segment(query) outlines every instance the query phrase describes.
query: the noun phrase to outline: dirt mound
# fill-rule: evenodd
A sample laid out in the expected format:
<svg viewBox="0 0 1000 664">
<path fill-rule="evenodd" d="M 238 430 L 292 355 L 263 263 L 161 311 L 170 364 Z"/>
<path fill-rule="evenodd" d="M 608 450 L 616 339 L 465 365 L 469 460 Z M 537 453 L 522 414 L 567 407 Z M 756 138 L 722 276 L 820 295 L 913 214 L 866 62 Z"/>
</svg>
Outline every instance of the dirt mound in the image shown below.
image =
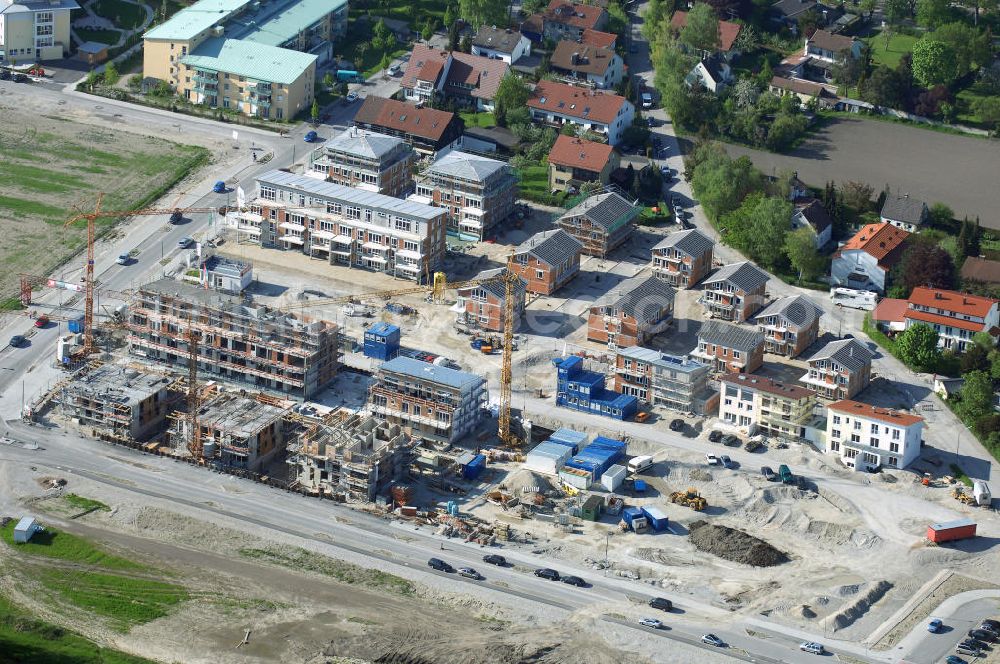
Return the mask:
<svg viewBox="0 0 1000 664">
<path fill-rule="evenodd" d="M 767 567 L 781 564 L 790 560 L 786 554 L 766 542 L 741 531 L 724 526 L 711 525 L 704 521 L 697 521 L 689 524 L 689 539 L 699 550 L 714 554 L 724 559 L 757 567 Z"/>
<path fill-rule="evenodd" d="M 689 471 L 689 479 L 693 481 L 712 482 L 712 474 L 706 470 L 698 468 L 694 468 Z"/>
</svg>

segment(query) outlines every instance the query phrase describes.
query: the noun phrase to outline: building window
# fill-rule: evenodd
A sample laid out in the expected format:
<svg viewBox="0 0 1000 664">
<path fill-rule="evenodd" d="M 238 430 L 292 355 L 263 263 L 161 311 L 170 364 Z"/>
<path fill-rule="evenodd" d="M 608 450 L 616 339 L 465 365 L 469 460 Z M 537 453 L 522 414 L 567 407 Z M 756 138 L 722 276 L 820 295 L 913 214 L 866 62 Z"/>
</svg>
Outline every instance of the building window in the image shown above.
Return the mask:
<svg viewBox="0 0 1000 664">
<path fill-rule="evenodd" d="M 892 432 L 892 439 L 895 440 L 899 440 L 901 436 L 901 431 L 898 429 L 893 429 Z"/>
<path fill-rule="evenodd" d="M 879 446 L 879 439 L 877 438 L 870 438 L 870 445 L 873 447 L 878 448 Z"/>
<path fill-rule="evenodd" d="M 861 443 L 861 439 L 860 435 L 856 434 L 852 434 L 851 437 L 851 442 L 857 443 Z"/>
<path fill-rule="evenodd" d="M 889 445 L 889 451 L 892 452 L 899 452 L 899 444 L 894 442 L 890 442 Z"/>
<path fill-rule="evenodd" d="M 854 430 L 860 431 L 862 428 L 862 424 L 860 420 L 855 420 L 854 423 Z"/>
<path fill-rule="evenodd" d="M 839 438 L 841 434 L 840 430 L 834 429 L 831 432 L 831 437 L 834 438 Z"/>
<path fill-rule="evenodd" d="M 837 441 L 832 441 L 830 444 L 830 450 L 834 452 L 839 452 L 840 448 L 840 443 Z"/>
<path fill-rule="evenodd" d="M 879 432 L 879 425 L 875 423 L 874 423 L 872 424 L 871 425 L 871 431 L 869 431 L 873 434 L 878 434 Z"/>
<path fill-rule="evenodd" d="M 276 189 L 273 187 L 262 185 L 260 187 L 260 197 L 266 200 L 270 200 L 272 201 L 276 200 Z"/>
<path fill-rule="evenodd" d="M 841 417 L 838 415 L 834 415 L 832 419 L 832 423 L 835 424 L 839 425 L 841 422 Z"/>
</svg>

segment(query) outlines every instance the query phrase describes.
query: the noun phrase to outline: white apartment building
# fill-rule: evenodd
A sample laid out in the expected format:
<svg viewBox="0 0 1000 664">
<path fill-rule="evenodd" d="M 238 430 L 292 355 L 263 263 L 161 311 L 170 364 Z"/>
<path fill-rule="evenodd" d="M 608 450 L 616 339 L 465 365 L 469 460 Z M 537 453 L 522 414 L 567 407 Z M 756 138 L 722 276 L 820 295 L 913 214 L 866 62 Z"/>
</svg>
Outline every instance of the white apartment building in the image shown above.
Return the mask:
<svg viewBox="0 0 1000 664">
<path fill-rule="evenodd" d="M 32 64 L 38 61 L 61 59 L 68 54 L 71 46 L 70 34 L 71 12 L 80 6 L 73 0 L 0 0 L 0 62 L 7 64 Z"/>
<path fill-rule="evenodd" d="M 924 423 L 923 418 L 907 413 L 881 408 L 850 400 L 843 400 L 831 404 L 828 408 L 826 452 L 839 456 L 844 464 L 858 470 L 867 470 L 882 466 L 890 468 L 905 468 L 919 457 Z"/>
<path fill-rule="evenodd" d="M 813 412 L 816 405 L 816 392 L 799 386 L 782 383 L 762 376 L 739 373 L 725 376 L 720 380 L 720 396 L 719 417 L 726 426 L 746 435 L 753 435 L 759 432 L 769 435 L 805 438 L 807 426 L 813 420 Z"/>
</svg>

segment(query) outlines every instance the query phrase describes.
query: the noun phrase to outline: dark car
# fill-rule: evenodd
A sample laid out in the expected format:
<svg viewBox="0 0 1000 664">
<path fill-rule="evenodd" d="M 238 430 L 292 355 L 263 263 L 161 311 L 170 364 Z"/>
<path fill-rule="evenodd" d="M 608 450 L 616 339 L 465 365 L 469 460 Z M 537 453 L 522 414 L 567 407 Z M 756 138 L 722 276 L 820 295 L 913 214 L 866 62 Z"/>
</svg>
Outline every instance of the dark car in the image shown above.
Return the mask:
<svg viewBox="0 0 1000 664">
<path fill-rule="evenodd" d="M 180 224 L 183 220 L 183 215 L 180 209 L 175 209 L 171 214 L 168 221 L 172 224 Z"/>
<path fill-rule="evenodd" d="M 315 141 L 318 139 L 318 135 L 316 131 L 309 130 L 303 137 L 304 142 L 310 143 Z"/>
<path fill-rule="evenodd" d="M 561 576 L 561 582 L 578 587 L 587 587 L 588 585 L 586 581 L 580 577 L 572 575 Z"/>
<path fill-rule="evenodd" d="M 720 442 L 723 435 L 721 431 L 716 430 L 712 430 L 709 434 L 708 439 L 711 442 L 716 443 Z"/>
<path fill-rule="evenodd" d="M 0 80 L 10 80 L 12 77 L 10 70 L 4 69 L 0 69 Z"/>
<path fill-rule="evenodd" d="M 768 481 L 777 481 L 779 478 L 777 474 L 768 466 L 763 466 L 760 471 L 762 476 Z"/>
<path fill-rule="evenodd" d="M 541 568 L 535 570 L 534 573 L 535 576 L 543 578 L 554 581 L 560 580 L 560 575 L 557 571 L 550 568 Z"/>
<path fill-rule="evenodd" d="M 725 446 L 734 447 L 739 447 L 741 444 L 740 439 L 734 435 L 728 434 L 723 436 L 721 441 Z"/>
<path fill-rule="evenodd" d="M 489 554 L 483 557 L 483 561 L 488 564 L 499 566 L 507 566 L 507 561 L 503 556 L 496 554 Z"/>
<path fill-rule="evenodd" d="M 989 622 L 983 621 L 977 629 L 983 630 L 994 634 L 995 635 L 1000 635 L 1000 626 L 997 626 Z"/>
<path fill-rule="evenodd" d="M 968 632 L 968 636 L 972 638 L 987 642 L 992 642 L 997 640 L 997 636 L 993 632 L 980 629 L 973 629 Z"/>
<path fill-rule="evenodd" d="M 25 342 L 25 338 L 20 335 L 15 335 L 10 338 L 9 345 L 12 347 L 19 347 Z"/>
<path fill-rule="evenodd" d="M 945 660 L 945 664 L 967 664 L 966 660 L 954 655 L 949 655 Z"/>
<path fill-rule="evenodd" d="M 449 573 L 454 572 L 454 568 L 448 563 L 437 558 L 432 558 L 428 560 L 428 566 L 436 570 L 445 572 Z"/>
<path fill-rule="evenodd" d="M 28 82 L 29 80 L 28 76 L 22 73 L 15 73 L 12 78 L 13 82 L 17 83 L 21 83 Z"/>
<path fill-rule="evenodd" d="M 672 602 L 665 598 L 657 597 L 653 597 L 649 602 L 650 607 L 669 612 L 672 611 Z"/>
<path fill-rule="evenodd" d="M 675 419 L 671 421 L 669 426 L 670 430 L 675 431 L 680 431 L 685 427 L 685 422 L 681 419 Z"/>
<path fill-rule="evenodd" d="M 1000 621 L 995 620 L 991 619 L 984 619 L 981 621 L 983 625 L 987 625 L 995 631 L 1000 631 Z"/>
</svg>

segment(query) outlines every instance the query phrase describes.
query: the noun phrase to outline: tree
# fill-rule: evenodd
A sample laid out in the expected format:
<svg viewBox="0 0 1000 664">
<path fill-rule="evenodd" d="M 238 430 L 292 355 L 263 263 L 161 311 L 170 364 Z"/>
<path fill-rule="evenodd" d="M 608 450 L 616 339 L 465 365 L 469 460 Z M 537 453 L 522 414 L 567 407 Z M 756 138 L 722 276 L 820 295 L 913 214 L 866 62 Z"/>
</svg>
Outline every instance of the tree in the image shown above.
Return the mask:
<svg viewBox="0 0 1000 664">
<path fill-rule="evenodd" d="M 421 32 L 421 38 L 425 41 L 430 41 L 434 34 L 434 26 L 431 20 L 428 20 Z"/>
<path fill-rule="evenodd" d="M 877 0 L 861 0 L 859 7 L 860 11 L 864 14 L 867 14 L 868 18 L 870 18 L 876 8 Z"/>
<path fill-rule="evenodd" d="M 917 99 L 914 109 L 917 114 L 930 117 L 936 116 L 943 110 L 946 105 L 950 105 L 953 100 L 952 96 L 948 88 L 944 85 L 938 85 L 920 94 Z"/>
<path fill-rule="evenodd" d="M 759 36 L 755 28 L 749 24 L 744 24 L 740 30 L 734 43 L 734 49 L 744 53 L 749 53 L 757 48 Z"/>
<path fill-rule="evenodd" d="M 968 72 L 987 66 L 992 62 L 993 56 L 989 33 L 962 22 L 954 22 L 939 26 L 931 35 L 931 38 L 944 43 L 950 47 L 954 53 L 957 75 L 961 76 Z"/>
<path fill-rule="evenodd" d="M 503 0 L 459 0 L 459 14 L 477 30 L 483 25 L 506 25 L 507 21 L 508 3 Z"/>
<path fill-rule="evenodd" d="M 113 61 L 109 61 L 105 66 L 104 75 L 104 82 L 107 87 L 113 87 L 117 82 L 121 78 Z"/>
<path fill-rule="evenodd" d="M 514 73 L 508 72 L 501 80 L 494 97 L 494 114 L 497 124 L 502 127 L 507 127 L 510 112 L 517 108 L 524 107 L 528 99 L 530 92 L 524 81 Z"/>
<path fill-rule="evenodd" d="M 737 249 L 756 262 L 773 269 L 784 260 L 785 237 L 788 232 L 793 205 L 784 198 L 766 196 L 761 192 L 756 192 L 747 196 L 737 209 L 723 216 L 720 221 L 720 226 L 725 229 L 724 239 L 727 244 Z"/>
<path fill-rule="evenodd" d="M 756 102 L 759 96 L 759 90 L 754 80 L 748 77 L 741 77 L 732 88 L 731 98 L 733 99 L 737 107 L 742 108 L 752 107 Z"/>
<path fill-rule="evenodd" d="M 849 181 L 841 185 L 841 198 L 847 205 L 859 214 L 862 214 L 871 209 L 872 199 L 874 195 L 874 187 L 866 183 L 858 181 Z"/>
<path fill-rule="evenodd" d="M 969 344 L 960 357 L 960 367 L 963 375 L 973 371 L 989 371 L 991 366 L 989 358 L 989 350 L 977 344 Z"/>
<path fill-rule="evenodd" d="M 940 202 L 937 202 L 932 204 L 929 210 L 929 221 L 934 227 L 946 229 L 950 227 L 954 219 L 954 213 L 950 207 Z"/>
<path fill-rule="evenodd" d="M 686 22 L 679 35 L 680 41 L 696 53 L 714 53 L 720 46 L 719 32 L 719 22 L 713 9 L 707 4 L 699 2 L 688 12 Z"/>
<path fill-rule="evenodd" d="M 921 236 L 914 236 L 900 262 L 900 272 L 902 284 L 906 293 L 910 293 L 914 288 L 924 286 L 934 288 L 949 289 L 953 287 L 955 270 L 951 255 L 932 241 L 920 240 Z"/>
<path fill-rule="evenodd" d="M 777 116 L 768 129 L 766 145 L 772 151 L 779 152 L 789 148 L 796 139 L 800 137 L 807 127 L 807 119 L 800 114 L 794 115 L 782 113 Z"/>
<path fill-rule="evenodd" d="M 85 81 L 85 84 L 89 90 L 93 90 L 93 89 L 101 80 L 102 75 L 93 69 L 89 71 Z"/>
<path fill-rule="evenodd" d="M 974 100 L 972 104 L 972 109 L 982 123 L 995 130 L 1000 126 L 1000 97 L 993 96 L 987 97 L 979 97 Z"/>
<path fill-rule="evenodd" d="M 387 76 L 387 71 L 391 64 L 392 58 L 389 53 L 384 53 L 379 63 L 379 67 L 383 72 L 383 76 Z"/>
<path fill-rule="evenodd" d="M 912 61 L 913 73 L 918 82 L 929 88 L 938 85 L 948 86 L 953 83 L 958 74 L 954 49 L 945 43 L 932 38 L 924 38 L 915 43 L 912 50 Z"/>
<path fill-rule="evenodd" d="M 608 15 L 607 31 L 619 36 L 619 42 L 624 43 L 625 37 L 628 31 L 629 19 L 621 4 L 614 2 L 608 2 L 606 8 Z"/>
<path fill-rule="evenodd" d="M 901 108 L 903 101 L 903 85 L 898 72 L 884 65 L 879 65 L 859 86 L 859 91 L 862 99 L 878 106 L 893 108 Z"/>
<path fill-rule="evenodd" d="M 916 4 L 917 10 L 916 12 L 917 20 L 919 24 L 933 29 L 946 22 L 950 17 L 950 0 L 917 0 Z"/>
<path fill-rule="evenodd" d="M 804 279 L 813 280 L 821 274 L 825 265 L 825 260 L 816 248 L 814 232 L 810 228 L 802 227 L 786 235 L 785 240 L 784 250 L 793 268 L 797 270 L 799 282 Z"/>
<path fill-rule="evenodd" d="M 862 58 L 855 58 L 849 51 L 845 51 L 838 56 L 837 62 L 834 64 L 833 71 L 834 78 L 837 83 L 849 86 L 857 84 L 865 70 L 866 66 L 866 61 Z"/>
<path fill-rule="evenodd" d="M 896 349 L 904 363 L 919 371 L 929 371 L 934 369 L 940 355 L 937 347 L 938 341 L 938 333 L 928 325 L 921 322 L 906 329 L 896 338 Z"/>
<path fill-rule="evenodd" d="M 471 51 L 472 40 L 470 35 L 467 34 L 462 37 L 460 44 L 460 50 L 465 53 L 470 53 Z"/>
<path fill-rule="evenodd" d="M 335 80 L 333 76 L 330 72 L 326 72 L 322 80 L 322 84 L 326 90 L 331 90 L 335 84 Z"/>
<path fill-rule="evenodd" d="M 643 22 L 641 29 L 643 36 L 651 43 L 658 43 L 661 31 L 664 27 L 673 9 L 672 4 L 669 0 L 650 0 L 642 14 Z"/>
<path fill-rule="evenodd" d="M 456 17 L 453 5 L 449 4 L 446 8 L 443 18 L 444 24 L 446 28 L 450 29 L 456 21 Z"/>
<path fill-rule="evenodd" d="M 964 381 L 959 394 L 961 400 L 960 405 L 961 412 L 967 417 L 976 418 L 991 412 L 993 397 L 993 383 L 989 375 L 984 371 L 973 371 L 964 375 Z"/>
<path fill-rule="evenodd" d="M 705 159 L 694 168 L 691 183 L 695 192 L 710 218 L 717 220 L 724 214 L 736 209 L 750 192 L 763 189 L 762 177 L 746 156 L 733 160 L 719 147 L 708 149 L 705 155 Z"/>
<path fill-rule="evenodd" d="M 909 15 L 910 11 L 908 0 L 884 0 L 883 7 L 883 14 L 887 23 L 891 26 L 897 26 Z"/>
<path fill-rule="evenodd" d="M 311 118 L 313 124 L 316 124 L 318 121 L 320 113 L 320 107 L 318 101 L 314 99 L 311 106 L 310 113 Z"/>
</svg>

